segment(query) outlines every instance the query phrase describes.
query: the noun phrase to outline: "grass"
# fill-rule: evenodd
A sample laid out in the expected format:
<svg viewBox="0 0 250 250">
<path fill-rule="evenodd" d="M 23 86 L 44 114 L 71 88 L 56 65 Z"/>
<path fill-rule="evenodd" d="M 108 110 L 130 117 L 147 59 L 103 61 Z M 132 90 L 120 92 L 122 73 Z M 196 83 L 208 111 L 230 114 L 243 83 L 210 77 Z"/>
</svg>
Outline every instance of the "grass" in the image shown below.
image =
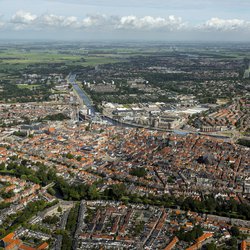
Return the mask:
<svg viewBox="0 0 250 250">
<path fill-rule="evenodd" d="M 120 62 L 124 62 L 130 57 L 142 55 L 146 56 L 161 52 L 161 53 L 166 54 L 172 53 L 171 48 L 134 48 L 106 48 L 90 50 L 88 55 L 84 53 L 80 50 L 74 50 L 62 51 L 59 49 L 52 49 L 46 48 L 39 50 L 34 49 L 29 51 L 20 49 L 13 48 L 4 50 L 0 52 L 0 77 L 5 77 L 4 73 L 6 72 L 13 71 L 14 69 L 18 71 L 30 66 L 38 64 L 56 64 L 63 63 L 65 67 L 70 66 L 80 66 L 78 67 L 94 66 L 104 64 Z M 216 52 L 212 51 L 205 51 L 197 49 L 193 51 L 188 52 L 202 55 L 205 54 L 211 56 L 211 57 L 216 56 L 216 59 L 222 59 L 219 57 L 229 56 L 233 59 L 241 59 L 246 56 L 250 54 L 250 53 L 235 52 L 227 51 L 220 51 Z"/>
<path fill-rule="evenodd" d="M 229 100 L 224 98 L 218 98 L 217 100 L 217 104 L 221 105 L 226 104 L 230 101 Z"/>
<path fill-rule="evenodd" d="M 17 87 L 21 89 L 28 89 L 32 90 L 34 88 L 32 87 L 36 87 L 40 85 L 34 85 L 36 84 L 31 85 L 27 84 L 18 84 Z"/>
<path fill-rule="evenodd" d="M 102 64 L 115 63 L 121 61 L 121 60 L 113 58 L 99 57 L 86 57 L 86 62 L 82 63 L 82 65 L 87 66 L 94 66 Z"/>
<path fill-rule="evenodd" d="M 16 65 L 14 66 L 21 67 L 25 65 L 44 63 L 65 63 L 71 65 L 75 65 L 75 64 L 83 66 L 94 66 L 100 64 L 113 63 L 121 61 L 119 58 L 115 58 L 110 55 L 99 55 L 95 56 L 79 55 L 74 55 L 61 53 L 55 50 L 50 51 L 28 52 L 24 52 L 17 50 L 12 49 L 4 52 L 0 54 L 0 65 L 6 67 Z"/>
<path fill-rule="evenodd" d="M 0 174 L 14 174 L 14 170 L 10 170 L 4 169 L 6 170 L 0 170 Z"/>
</svg>

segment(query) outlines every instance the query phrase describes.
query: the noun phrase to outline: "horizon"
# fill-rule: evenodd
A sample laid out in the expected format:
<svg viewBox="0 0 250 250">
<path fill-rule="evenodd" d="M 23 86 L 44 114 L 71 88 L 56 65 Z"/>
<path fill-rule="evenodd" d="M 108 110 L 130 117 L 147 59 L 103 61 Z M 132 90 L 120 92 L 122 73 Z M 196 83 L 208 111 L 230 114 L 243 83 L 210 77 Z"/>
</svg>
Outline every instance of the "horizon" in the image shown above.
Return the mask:
<svg viewBox="0 0 250 250">
<path fill-rule="evenodd" d="M 28 43 L 68 43 L 68 42 L 75 43 L 95 43 L 100 44 L 98 43 L 113 44 L 111 43 L 127 44 L 132 43 L 130 44 L 138 43 L 138 45 L 143 44 L 148 45 L 146 44 L 151 44 L 155 43 L 160 45 L 163 44 L 216 44 L 220 45 L 227 44 L 245 44 L 249 45 L 249 41 L 233 40 L 225 41 L 227 40 L 160 40 L 154 39 L 156 40 L 150 39 L 152 40 L 138 39 L 126 39 L 128 40 L 122 39 L 69 39 L 63 39 L 43 38 L 39 39 L 29 38 L 24 39 L 22 38 L 0 38 L 0 43 L 19 43 L 23 44 Z"/>
</svg>

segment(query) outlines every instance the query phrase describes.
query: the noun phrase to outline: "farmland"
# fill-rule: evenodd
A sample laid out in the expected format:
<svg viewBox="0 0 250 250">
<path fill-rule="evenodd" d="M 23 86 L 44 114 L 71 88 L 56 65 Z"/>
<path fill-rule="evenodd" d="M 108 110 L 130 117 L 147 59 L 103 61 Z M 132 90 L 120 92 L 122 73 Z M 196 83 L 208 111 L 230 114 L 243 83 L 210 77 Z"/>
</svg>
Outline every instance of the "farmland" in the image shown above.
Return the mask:
<svg viewBox="0 0 250 250">
<path fill-rule="evenodd" d="M 216 92 L 211 84 L 218 86 L 218 80 L 223 81 L 230 85 L 239 84 L 237 80 L 245 79 L 243 84 L 248 85 L 249 46 L 245 44 L 237 44 L 237 46 L 230 44 L 156 43 L 143 44 L 133 43 L 87 43 L 75 42 L 71 44 L 64 42 L 45 43 L 39 42 L 17 42 L 7 43 L 1 42 L 0 47 L 0 98 L 11 101 L 20 101 L 20 98 L 15 99 L 16 96 L 38 96 L 43 100 L 48 98 L 55 83 L 47 79 L 52 74 L 60 74 L 63 80 L 71 72 L 78 72 L 78 81 L 107 82 L 114 82 L 116 89 L 113 94 L 106 90 L 105 94 L 96 96 L 95 93 L 89 93 L 97 104 L 103 101 L 117 101 L 124 104 L 144 101 L 161 101 L 168 102 L 176 98 L 175 94 L 194 94 L 202 102 L 214 102 L 219 98 L 230 97 L 230 91 L 220 82 L 221 90 Z M 149 93 L 142 94 L 145 90 L 136 91 L 133 87 L 130 92 L 127 80 L 140 77 L 150 82 L 152 86 L 148 89 Z M 41 76 L 40 80 L 28 79 L 23 76 L 33 74 Z M 203 81 L 212 81 L 208 84 L 205 97 Z M 242 88 L 237 87 L 235 91 L 239 92 Z"/>
</svg>

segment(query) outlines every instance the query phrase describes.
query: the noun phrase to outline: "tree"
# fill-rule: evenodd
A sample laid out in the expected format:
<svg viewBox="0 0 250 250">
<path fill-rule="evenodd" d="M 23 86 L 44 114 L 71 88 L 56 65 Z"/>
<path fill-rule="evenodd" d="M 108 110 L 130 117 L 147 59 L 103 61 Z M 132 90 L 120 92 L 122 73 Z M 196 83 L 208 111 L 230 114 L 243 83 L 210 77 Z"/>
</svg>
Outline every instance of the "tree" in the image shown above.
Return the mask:
<svg viewBox="0 0 250 250">
<path fill-rule="evenodd" d="M 241 138 L 237 141 L 238 144 L 248 147 L 250 147 L 250 140 Z"/>
<path fill-rule="evenodd" d="M 62 113 L 58 113 L 58 114 L 47 115 L 44 119 L 43 117 L 43 120 L 58 121 L 61 121 L 70 119 L 68 116 Z"/>
<path fill-rule="evenodd" d="M 145 223 L 143 222 L 145 221 L 141 221 L 135 225 L 134 230 L 134 236 L 137 236 L 143 231 Z"/>
<path fill-rule="evenodd" d="M 70 188 L 69 193 L 70 198 L 74 200 L 80 200 L 80 196 L 78 191 L 76 189 L 72 188 Z"/>
<path fill-rule="evenodd" d="M 48 216 L 46 217 L 42 220 L 43 222 L 44 223 L 52 225 L 57 223 L 57 221 L 58 223 L 60 219 L 58 218 L 60 217 L 58 217 L 54 215 L 55 216 Z"/>
<path fill-rule="evenodd" d="M 5 192 L 1 194 L 1 195 L 3 199 L 7 199 L 12 197 L 16 194 L 12 191 L 14 190 L 12 190 L 6 193 Z"/>
<path fill-rule="evenodd" d="M 0 237 L 4 236 L 6 232 L 5 229 L 0 229 Z"/>
<path fill-rule="evenodd" d="M 98 199 L 100 195 L 98 190 L 95 185 L 91 185 L 89 188 L 88 193 L 88 195 L 91 200 Z"/>
<path fill-rule="evenodd" d="M 233 237 L 228 241 L 228 245 L 232 247 L 230 248 L 233 250 L 233 249 L 237 249 L 237 243 L 238 243 L 236 238 L 234 237 Z"/>
<path fill-rule="evenodd" d="M 27 178 L 29 179 L 27 180 L 31 180 L 30 181 L 35 183 L 38 184 L 40 183 L 40 181 L 38 177 L 31 175 L 30 174 Z"/>
<path fill-rule="evenodd" d="M 176 234 L 179 239 L 189 242 L 193 241 L 198 238 L 202 235 L 203 235 L 203 231 L 200 225 L 196 226 L 194 226 L 194 228 L 190 231 L 186 232 L 181 228 L 179 232 L 176 233 L 178 234 Z"/>
<path fill-rule="evenodd" d="M 48 193 L 54 196 L 56 193 L 54 189 L 50 187 L 49 189 L 48 187 Z"/>
<path fill-rule="evenodd" d="M 47 176 L 48 181 L 55 181 L 57 177 L 56 175 L 56 171 L 54 169 L 50 168 L 48 171 Z"/>
<path fill-rule="evenodd" d="M 81 156 L 77 156 L 76 159 L 77 161 L 81 161 L 82 157 Z"/>
<path fill-rule="evenodd" d="M 173 176 L 169 176 L 167 180 L 168 183 L 174 183 L 174 179 Z"/>
<path fill-rule="evenodd" d="M 122 195 L 121 200 L 125 205 L 127 205 L 129 201 L 129 197 L 127 196 L 123 196 Z"/>
<path fill-rule="evenodd" d="M 238 227 L 234 226 L 232 226 L 231 229 L 232 236 L 237 237 L 240 235 L 240 232 Z"/>
<path fill-rule="evenodd" d="M 0 165 L 0 170 L 5 170 L 5 163 L 3 161 Z"/>
<path fill-rule="evenodd" d="M 126 187 L 123 183 L 121 184 L 115 184 L 110 187 L 110 188 L 105 190 L 104 195 L 105 196 L 108 198 L 118 200 L 123 196 L 126 194 Z"/>
<path fill-rule="evenodd" d="M 66 156 L 66 158 L 71 159 L 75 158 L 74 157 L 71 153 L 67 153 Z"/>
<path fill-rule="evenodd" d="M 130 172 L 130 174 L 138 177 L 145 177 L 147 174 L 147 170 L 143 167 L 135 167 L 137 168 L 133 168 Z"/>
<path fill-rule="evenodd" d="M 205 247 L 206 250 L 217 250 L 217 248 L 214 242 L 210 242 L 212 243 L 207 244 Z"/>
<path fill-rule="evenodd" d="M 40 180 L 42 185 L 44 186 L 48 184 L 48 181 L 46 172 L 40 169 L 37 171 L 36 177 L 37 176 L 38 176 Z"/>
</svg>

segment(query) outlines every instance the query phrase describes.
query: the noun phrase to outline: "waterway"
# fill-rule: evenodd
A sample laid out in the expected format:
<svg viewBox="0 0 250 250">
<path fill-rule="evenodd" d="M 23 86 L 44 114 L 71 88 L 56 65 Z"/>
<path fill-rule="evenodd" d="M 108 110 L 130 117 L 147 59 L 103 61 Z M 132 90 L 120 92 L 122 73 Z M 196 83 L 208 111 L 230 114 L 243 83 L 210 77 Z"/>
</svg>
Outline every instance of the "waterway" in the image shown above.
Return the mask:
<svg viewBox="0 0 250 250">
<path fill-rule="evenodd" d="M 83 100 L 84 103 L 90 111 L 91 116 L 94 117 L 95 117 L 96 113 L 94 106 L 92 104 L 91 100 L 88 96 L 79 86 L 76 82 L 75 80 L 76 78 L 76 74 L 70 74 L 68 77 L 69 82 L 73 85 L 72 86 L 77 93 L 79 97 Z"/>
<path fill-rule="evenodd" d="M 79 97 L 83 100 L 84 103 L 90 111 L 91 116 L 93 120 L 100 120 L 100 119 L 106 122 L 111 125 L 122 127 L 137 127 L 139 128 L 144 126 L 123 123 L 115 120 L 109 117 L 103 116 L 102 118 L 97 116 L 97 113 L 93 105 L 91 100 L 87 94 L 82 90 L 76 82 L 76 74 L 74 74 L 70 73 L 68 77 L 69 82 L 73 85 L 72 86 L 77 93 Z M 230 140 L 230 138 L 226 136 L 214 135 L 197 132 L 186 131 L 178 130 L 168 130 L 153 128 L 148 128 L 148 129 L 165 131 L 167 132 L 171 132 L 176 134 L 185 136 L 186 135 L 191 133 L 192 134 L 196 134 L 209 136 L 217 138 L 226 140 Z"/>
</svg>

